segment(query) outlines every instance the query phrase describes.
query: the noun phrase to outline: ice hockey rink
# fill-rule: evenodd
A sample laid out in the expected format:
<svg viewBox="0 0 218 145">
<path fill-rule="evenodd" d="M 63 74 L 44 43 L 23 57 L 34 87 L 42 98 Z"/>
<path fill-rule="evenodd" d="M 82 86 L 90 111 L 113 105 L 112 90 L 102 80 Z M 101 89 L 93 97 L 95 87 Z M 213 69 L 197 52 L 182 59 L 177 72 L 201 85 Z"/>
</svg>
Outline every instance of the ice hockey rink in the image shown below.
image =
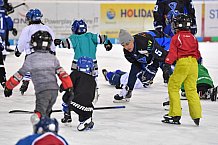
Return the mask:
<svg viewBox="0 0 218 145">
<path fill-rule="evenodd" d="M 162 74 L 161 70 L 159 70 L 152 86 L 149 88 L 138 89 L 134 90 L 130 103 L 113 103 L 113 96 L 120 91 L 109 85 L 105 80 L 101 72 L 103 68 L 110 70 L 120 69 L 124 71 L 129 71 L 130 65 L 124 57 L 122 49 L 119 45 L 114 45 L 112 50 L 110 52 L 106 52 L 103 46 L 99 44 L 97 52 L 97 56 L 99 67 L 99 87 L 100 97 L 95 107 L 114 106 L 126 105 L 126 108 L 122 109 L 98 110 L 94 111 L 93 120 L 95 124 L 94 128 L 92 130 L 81 132 L 77 131 L 78 120 L 78 116 L 72 112 L 73 120 L 70 127 L 60 123 L 60 119 L 63 117 L 63 113 L 54 113 L 51 115 L 59 120 L 59 134 L 65 138 L 69 143 L 71 145 L 218 145 L 218 102 L 213 102 L 209 100 L 201 100 L 203 115 L 199 127 L 195 126 L 189 115 L 188 108 L 186 100 L 182 100 L 182 109 L 183 115 L 181 121 L 181 125 L 177 125 L 165 124 L 161 122 L 163 114 L 169 113 L 162 108 L 162 104 L 168 96 L 167 92 L 167 88 L 163 83 Z M 9 110 L 19 109 L 33 111 L 35 106 L 35 99 L 33 86 L 31 82 L 28 91 L 22 96 L 19 91 L 20 85 L 14 89 L 13 94 L 10 98 L 5 98 L 3 94 L 3 90 L 0 86 L 0 145 L 13 145 L 20 139 L 28 135 L 32 134 L 32 127 L 30 121 L 31 114 L 9 114 Z M 215 85 L 218 85 L 218 60 L 217 56 L 218 52 L 218 43 L 199 43 L 200 49 L 203 59 L 203 63 L 207 68 L 213 80 Z M 8 78 L 15 73 L 22 64 L 24 60 L 24 53 L 18 58 L 11 54 L 7 56 L 5 64 Z M 73 50 L 65 49 L 57 49 L 57 56 L 62 66 L 70 73 L 70 68 L 73 55 Z M 61 102 L 62 94 L 59 94 L 58 99 L 53 109 L 61 109 L 62 100 Z"/>
</svg>

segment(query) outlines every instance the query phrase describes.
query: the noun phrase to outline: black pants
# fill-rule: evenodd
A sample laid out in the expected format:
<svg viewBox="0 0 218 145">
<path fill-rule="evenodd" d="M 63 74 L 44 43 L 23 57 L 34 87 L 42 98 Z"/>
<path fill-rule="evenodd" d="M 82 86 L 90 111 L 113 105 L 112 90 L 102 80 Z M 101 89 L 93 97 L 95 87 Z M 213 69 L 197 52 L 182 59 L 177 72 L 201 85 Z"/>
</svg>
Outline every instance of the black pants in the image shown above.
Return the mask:
<svg viewBox="0 0 218 145">
<path fill-rule="evenodd" d="M 6 74 L 4 66 L 4 60 L 2 52 L 0 50 L 0 83 L 5 82 L 6 82 Z"/>
</svg>

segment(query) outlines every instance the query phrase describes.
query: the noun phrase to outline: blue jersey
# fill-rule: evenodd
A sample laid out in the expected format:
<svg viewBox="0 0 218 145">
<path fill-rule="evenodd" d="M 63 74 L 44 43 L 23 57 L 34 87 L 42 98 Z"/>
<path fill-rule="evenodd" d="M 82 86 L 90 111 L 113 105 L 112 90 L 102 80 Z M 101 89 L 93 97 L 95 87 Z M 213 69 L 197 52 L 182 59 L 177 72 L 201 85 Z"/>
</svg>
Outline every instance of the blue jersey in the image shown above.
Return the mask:
<svg viewBox="0 0 218 145">
<path fill-rule="evenodd" d="M 20 140 L 15 144 L 18 145 L 46 145 L 50 144 L 55 145 L 68 145 L 67 141 L 64 138 L 59 135 L 57 135 L 51 132 L 47 132 L 43 134 L 34 134 L 26 137 Z"/>
<path fill-rule="evenodd" d="M 0 36 L 4 39 L 5 39 L 7 31 L 9 31 L 13 29 L 13 22 L 11 18 L 12 17 L 10 17 L 5 14 L 5 10 L 0 10 Z"/>
<path fill-rule="evenodd" d="M 149 59 L 153 59 L 154 58 L 159 60 L 160 61 L 164 61 L 165 58 L 169 49 L 171 38 L 167 35 L 162 32 L 159 32 L 155 30 L 150 30 L 145 32 L 139 33 L 133 36 L 134 38 L 134 47 L 133 52 L 128 52 L 128 51 L 124 49 L 124 54 L 127 60 L 131 63 L 139 64 L 140 67 L 140 62 L 138 62 L 138 59 L 143 57 L 147 56 L 147 61 L 149 61 Z"/>
<path fill-rule="evenodd" d="M 4 6 L 4 0 L 0 0 L 0 5 L 1 7 Z"/>
<path fill-rule="evenodd" d="M 178 14 L 179 13 L 187 14 L 191 17 L 193 25 L 196 25 L 195 15 L 195 11 L 194 7 L 192 3 L 192 0 L 157 0 L 156 3 L 153 13 L 154 17 L 154 25 L 155 29 L 158 28 L 162 28 L 164 32 L 165 33 L 169 35 L 169 36 L 173 36 L 174 35 L 172 31 L 171 30 L 171 21 L 172 17 Z"/>
</svg>

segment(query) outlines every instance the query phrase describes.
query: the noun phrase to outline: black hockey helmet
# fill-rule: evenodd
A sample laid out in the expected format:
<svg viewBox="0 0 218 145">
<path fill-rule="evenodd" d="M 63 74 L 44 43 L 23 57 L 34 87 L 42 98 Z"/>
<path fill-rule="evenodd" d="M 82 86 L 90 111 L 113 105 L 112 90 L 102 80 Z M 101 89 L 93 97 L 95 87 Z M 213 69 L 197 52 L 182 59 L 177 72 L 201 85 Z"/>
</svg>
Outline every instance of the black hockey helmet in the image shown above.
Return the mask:
<svg viewBox="0 0 218 145">
<path fill-rule="evenodd" d="M 34 50 L 34 51 L 41 50 L 46 51 L 50 51 L 50 47 L 52 43 L 53 39 L 52 41 L 52 37 L 50 33 L 46 31 L 40 31 L 42 30 L 38 31 L 31 36 L 31 40 L 30 44 Z"/>
<path fill-rule="evenodd" d="M 171 26 L 173 30 L 173 31 L 178 30 L 190 30 L 192 24 L 192 20 L 191 20 L 190 16 L 183 14 L 180 14 L 176 15 L 174 18 L 173 16 Z"/>
</svg>

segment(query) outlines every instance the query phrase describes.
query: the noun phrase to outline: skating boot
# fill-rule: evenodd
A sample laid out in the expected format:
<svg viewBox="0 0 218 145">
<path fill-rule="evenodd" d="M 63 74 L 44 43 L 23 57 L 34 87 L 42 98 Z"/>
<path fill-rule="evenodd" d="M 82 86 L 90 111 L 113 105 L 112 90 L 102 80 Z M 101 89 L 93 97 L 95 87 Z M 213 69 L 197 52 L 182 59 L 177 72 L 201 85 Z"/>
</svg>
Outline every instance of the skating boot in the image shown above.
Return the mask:
<svg viewBox="0 0 218 145">
<path fill-rule="evenodd" d="M 167 114 L 163 116 L 164 118 L 165 119 L 161 121 L 164 123 L 175 124 L 180 125 L 181 123 L 180 122 L 181 116 L 170 116 Z"/>
<path fill-rule="evenodd" d="M 194 123 L 198 126 L 199 126 L 200 120 L 200 118 L 195 118 L 197 119 L 193 119 Z"/>
<path fill-rule="evenodd" d="M 64 114 L 64 118 L 61 119 L 61 122 L 64 123 L 71 123 L 72 122 L 71 113 L 70 112 L 68 113 L 65 112 Z"/>
<path fill-rule="evenodd" d="M 132 91 L 130 90 L 129 90 L 126 95 L 125 97 L 121 95 L 117 94 L 114 96 L 114 101 L 112 102 L 117 103 L 122 103 L 129 102 L 132 95 Z"/>
<path fill-rule="evenodd" d="M 108 81 L 107 77 L 106 76 L 108 72 L 106 69 L 102 69 L 103 76 L 104 76 L 106 81 Z"/>
<path fill-rule="evenodd" d="M 168 111 L 170 106 L 170 101 L 169 100 L 164 102 L 163 101 L 163 106 L 164 110 Z"/>
<path fill-rule="evenodd" d="M 80 131 L 89 130 L 93 128 L 94 124 L 94 122 L 93 122 L 91 117 L 86 120 L 82 122 L 80 122 L 80 123 L 77 127 L 78 131 Z"/>
<path fill-rule="evenodd" d="M 23 83 L 21 87 L 20 86 L 20 91 L 23 96 L 25 91 L 26 92 L 28 88 L 29 82 L 29 80 L 24 80 L 22 81 Z"/>
<path fill-rule="evenodd" d="M 214 88 L 211 88 L 209 92 L 210 92 L 210 95 L 211 101 L 216 101 L 217 99 L 217 92 L 218 86 Z"/>
</svg>

